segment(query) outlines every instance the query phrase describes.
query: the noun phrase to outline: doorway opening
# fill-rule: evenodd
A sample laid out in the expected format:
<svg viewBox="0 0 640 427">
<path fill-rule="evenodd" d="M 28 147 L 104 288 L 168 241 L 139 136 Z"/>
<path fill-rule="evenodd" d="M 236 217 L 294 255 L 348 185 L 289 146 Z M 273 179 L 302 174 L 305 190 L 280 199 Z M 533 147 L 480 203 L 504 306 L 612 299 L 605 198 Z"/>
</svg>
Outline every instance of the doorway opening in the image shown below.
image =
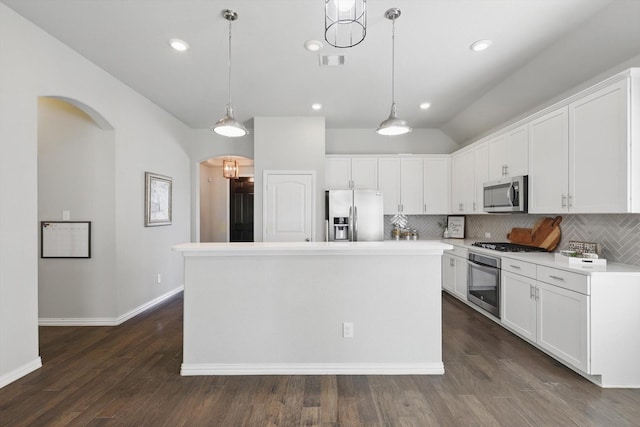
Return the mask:
<svg viewBox="0 0 640 427">
<path fill-rule="evenodd" d="M 254 181 L 253 177 L 239 177 L 238 179 L 229 179 L 230 191 L 229 203 L 230 231 L 230 242 L 254 242 Z"/>
</svg>

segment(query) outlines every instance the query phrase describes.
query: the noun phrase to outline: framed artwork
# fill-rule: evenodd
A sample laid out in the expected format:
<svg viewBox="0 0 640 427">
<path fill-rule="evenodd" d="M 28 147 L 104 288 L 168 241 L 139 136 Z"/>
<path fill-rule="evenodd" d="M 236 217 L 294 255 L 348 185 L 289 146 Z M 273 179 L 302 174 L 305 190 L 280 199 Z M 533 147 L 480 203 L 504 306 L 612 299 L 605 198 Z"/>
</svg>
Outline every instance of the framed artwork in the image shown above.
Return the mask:
<svg viewBox="0 0 640 427">
<path fill-rule="evenodd" d="M 447 226 L 450 238 L 459 238 L 464 239 L 465 235 L 465 215 L 451 215 L 447 217 Z"/>
<path fill-rule="evenodd" d="M 145 172 L 145 227 L 171 225 L 172 221 L 172 178 L 165 176 L 149 172 Z"/>
</svg>

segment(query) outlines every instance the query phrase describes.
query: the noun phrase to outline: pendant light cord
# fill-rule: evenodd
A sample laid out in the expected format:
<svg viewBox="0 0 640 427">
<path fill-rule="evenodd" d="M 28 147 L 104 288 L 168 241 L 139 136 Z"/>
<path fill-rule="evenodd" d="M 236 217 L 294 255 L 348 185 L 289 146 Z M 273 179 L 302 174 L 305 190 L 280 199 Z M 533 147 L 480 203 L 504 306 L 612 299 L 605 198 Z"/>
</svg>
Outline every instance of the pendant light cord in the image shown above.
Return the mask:
<svg viewBox="0 0 640 427">
<path fill-rule="evenodd" d="M 392 21 L 392 104 L 395 104 L 395 22 L 396 18 L 393 18 Z"/>
<path fill-rule="evenodd" d="M 232 46 L 231 42 L 232 34 L 232 22 L 233 21 L 229 20 L 229 26 L 228 49 L 228 105 L 231 106 L 231 82 L 232 62 L 231 58 L 232 52 L 231 53 Z"/>
</svg>

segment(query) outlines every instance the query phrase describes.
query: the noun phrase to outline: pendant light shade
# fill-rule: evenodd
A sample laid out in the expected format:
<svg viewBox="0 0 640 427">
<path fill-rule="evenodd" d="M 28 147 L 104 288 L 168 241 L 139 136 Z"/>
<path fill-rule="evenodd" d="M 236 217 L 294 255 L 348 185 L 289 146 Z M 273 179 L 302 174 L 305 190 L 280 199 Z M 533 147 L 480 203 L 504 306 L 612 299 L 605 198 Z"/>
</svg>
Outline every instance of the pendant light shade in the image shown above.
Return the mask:
<svg viewBox="0 0 640 427">
<path fill-rule="evenodd" d="M 352 47 L 362 42 L 366 35 L 366 0 L 325 0 L 325 40 L 332 46 L 339 48 L 347 48 Z"/>
<path fill-rule="evenodd" d="M 412 131 L 412 129 L 405 120 L 403 120 L 397 117 L 397 110 L 395 100 L 395 25 L 395 21 L 401 14 L 400 9 L 392 8 L 385 11 L 385 18 L 392 20 L 392 86 L 391 90 L 392 98 L 392 103 L 389 117 L 381 123 L 376 131 L 378 134 L 383 135 L 392 136 L 405 134 Z"/>
<path fill-rule="evenodd" d="M 227 137 L 239 137 L 247 135 L 248 131 L 245 126 L 234 117 L 231 99 L 231 55 L 232 21 L 238 20 L 238 14 L 230 9 L 226 9 L 222 11 L 222 15 L 229 23 L 229 36 L 228 59 L 228 103 L 226 107 L 226 112 L 225 116 L 218 120 L 212 128 L 213 131 L 220 135 Z"/>
</svg>

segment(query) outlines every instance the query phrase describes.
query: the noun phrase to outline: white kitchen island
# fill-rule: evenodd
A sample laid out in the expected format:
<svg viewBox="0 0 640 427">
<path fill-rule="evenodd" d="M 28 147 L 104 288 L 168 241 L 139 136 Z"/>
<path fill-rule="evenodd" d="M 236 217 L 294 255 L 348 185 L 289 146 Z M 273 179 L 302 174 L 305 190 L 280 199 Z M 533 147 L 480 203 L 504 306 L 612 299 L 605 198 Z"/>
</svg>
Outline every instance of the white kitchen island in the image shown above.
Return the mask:
<svg viewBox="0 0 640 427">
<path fill-rule="evenodd" d="M 184 326 L 182 375 L 332 374 L 442 374 L 441 255 L 453 246 L 436 241 L 388 241 L 384 242 L 226 243 L 197 243 L 177 245 L 173 249 L 183 254 L 185 263 Z"/>
</svg>

